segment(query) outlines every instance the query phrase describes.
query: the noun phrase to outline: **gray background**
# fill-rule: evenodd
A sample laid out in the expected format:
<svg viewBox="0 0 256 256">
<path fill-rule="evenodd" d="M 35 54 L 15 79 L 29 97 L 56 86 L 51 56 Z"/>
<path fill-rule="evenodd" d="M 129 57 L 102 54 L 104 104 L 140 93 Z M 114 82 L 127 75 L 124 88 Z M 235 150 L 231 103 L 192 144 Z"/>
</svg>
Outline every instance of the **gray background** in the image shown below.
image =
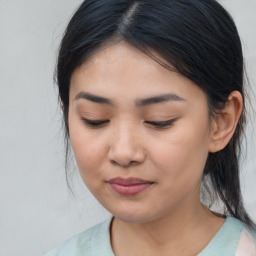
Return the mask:
<svg viewBox="0 0 256 256">
<path fill-rule="evenodd" d="M 75 8 L 82 1 L 76 0 L 0 0 L 0 113 L 1 117 L 0 152 L 0 256 L 39 256 L 45 251 L 74 234 L 106 218 L 108 214 L 88 192 L 77 175 L 74 179 L 76 198 L 69 194 L 65 181 L 64 168 L 64 154 L 61 125 L 61 117 L 57 102 L 56 88 L 53 84 L 52 78 L 58 44 L 64 29 Z M 222 2 L 232 14 L 236 22 L 242 38 L 249 75 L 254 92 L 256 92 L 256 76 L 256 0 L 227 0 Z M 248 128 L 248 149 L 243 167 L 242 180 L 243 193 L 246 206 L 251 215 L 256 219 L 256 158 L 256 136 L 251 133 L 252 128 Z M 255 117 L 251 124 L 256 128 Z"/>
</svg>

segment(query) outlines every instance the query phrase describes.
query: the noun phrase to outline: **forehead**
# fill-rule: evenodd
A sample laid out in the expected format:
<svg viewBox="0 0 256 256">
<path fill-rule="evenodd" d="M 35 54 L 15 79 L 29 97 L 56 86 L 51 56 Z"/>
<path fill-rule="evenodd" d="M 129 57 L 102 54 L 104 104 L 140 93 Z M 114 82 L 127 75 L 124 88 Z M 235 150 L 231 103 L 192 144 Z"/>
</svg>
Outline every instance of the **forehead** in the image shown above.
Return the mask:
<svg viewBox="0 0 256 256">
<path fill-rule="evenodd" d="M 116 44 L 102 49 L 87 60 L 78 68 L 74 72 L 71 78 L 71 84 L 70 93 L 73 97 L 81 91 L 88 91 L 94 94 L 103 95 L 110 98 L 117 96 L 129 98 L 140 97 L 149 97 L 153 95 L 168 93 L 173 93 L 178 95 L 183 98 L 187 98 L 205 96 L 201 89 L 195 84 L 187 78 L 175 71 L 172 71 L 162 66 L 156 61 L 141 51 L 137 49 L 128 43 L 124 42 L 120 42 Z M 165 61 L 158 56 L 159 60 L 164 62 Z"/>
</svg>

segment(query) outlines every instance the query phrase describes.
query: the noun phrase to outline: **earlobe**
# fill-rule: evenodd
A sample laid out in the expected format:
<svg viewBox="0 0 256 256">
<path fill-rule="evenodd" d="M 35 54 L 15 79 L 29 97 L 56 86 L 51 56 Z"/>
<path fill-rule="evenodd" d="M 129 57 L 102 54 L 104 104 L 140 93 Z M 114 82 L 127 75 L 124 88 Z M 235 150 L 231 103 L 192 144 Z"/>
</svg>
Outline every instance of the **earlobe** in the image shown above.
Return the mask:
<svg viewBox="0 0 256 256">
<path fill-rule="evenodd" d="M 238 122 L 242 112 L 243 106 L 243 99 L 241 93 L 237 91 L 233 91 L 229 96 L 227 101 L 223 109 L 221 109 L 216 118 L 217 119 L 212 122 L 214 122 L 212 126 L 211 138 L 209 146 L 209 152 L 214 153 L 223 149 L 228 144 L 232 137 L 235 131 Z"/>
</svg>

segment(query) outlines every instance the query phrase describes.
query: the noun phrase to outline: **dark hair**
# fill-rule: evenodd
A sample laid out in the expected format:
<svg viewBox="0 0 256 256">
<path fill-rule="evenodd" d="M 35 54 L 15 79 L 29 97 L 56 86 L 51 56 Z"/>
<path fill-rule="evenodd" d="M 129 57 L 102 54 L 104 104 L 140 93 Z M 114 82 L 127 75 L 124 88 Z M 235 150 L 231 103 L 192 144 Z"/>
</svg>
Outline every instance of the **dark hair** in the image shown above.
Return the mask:
<svg viewBox="0 0 256 256">
<path fill-rule="evenodd" d="M 209 116 L 213 118 L 216 113 L 224 106 L 230 93 L 235 90 L 239 91 L 244 100 L 245 96 L 244 83 L 244 67 L 241 43 L 236 27 L 229 13 L 215 0 L 87 0 L 80 5 L 68 25 L 60 47 L 56 73 L 59 95 L 63 110 L 67 142 L 69 141 L 68 120 L 68 115 L 70 80 L 72 74 L 84 61 L 110 43 L 115 43 L 124 40 L 147 54 L 159 63 L 169 69 L 173 66 L 177 71 L 197 84 L 207 95 L 209 110 Z M 245 118 L 245 107 L 232 138 L 224 149 L 215 153 L 209 153 L 204 172 L 203 184 L 212 200 L 221 199 L 224 205 L 223 213 L 228 214 L 241 220 L 251 228 L 256 227 L 244 208 L 241 195 L 238 162 L 241 151 L 241 136 L 244 132 Z M 155 53 L 162 57 L 170 66 L 156 57 Z M 66 152 L 68 155 L 68 142 Z"/>
</svg>

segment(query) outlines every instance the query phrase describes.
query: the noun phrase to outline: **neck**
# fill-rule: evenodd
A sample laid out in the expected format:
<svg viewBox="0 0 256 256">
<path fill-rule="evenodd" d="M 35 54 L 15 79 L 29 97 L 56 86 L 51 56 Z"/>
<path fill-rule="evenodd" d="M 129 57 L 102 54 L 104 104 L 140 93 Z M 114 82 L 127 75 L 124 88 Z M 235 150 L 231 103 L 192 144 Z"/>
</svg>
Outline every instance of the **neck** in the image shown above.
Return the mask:
<svg viewBox="0 0 256 256">
<path fill-rule="evenodd" d="M 115 217 L 112 224 L 112 236 L 111 234 L 112 246 L 116 256 L 121 256 L 132 255 L 137 256 L 146 255 L 150 256 L 157 255 L 180 255 L 184 256 L 197 255 L 209 242 L 220 228 L 224 222 L 223 218 L 214 215 L 199 202 L 193 207 L 187 208 L 176 210 L 167 216 L 145 223 L 135 223 L 125 222 Z"/>
</svg>

